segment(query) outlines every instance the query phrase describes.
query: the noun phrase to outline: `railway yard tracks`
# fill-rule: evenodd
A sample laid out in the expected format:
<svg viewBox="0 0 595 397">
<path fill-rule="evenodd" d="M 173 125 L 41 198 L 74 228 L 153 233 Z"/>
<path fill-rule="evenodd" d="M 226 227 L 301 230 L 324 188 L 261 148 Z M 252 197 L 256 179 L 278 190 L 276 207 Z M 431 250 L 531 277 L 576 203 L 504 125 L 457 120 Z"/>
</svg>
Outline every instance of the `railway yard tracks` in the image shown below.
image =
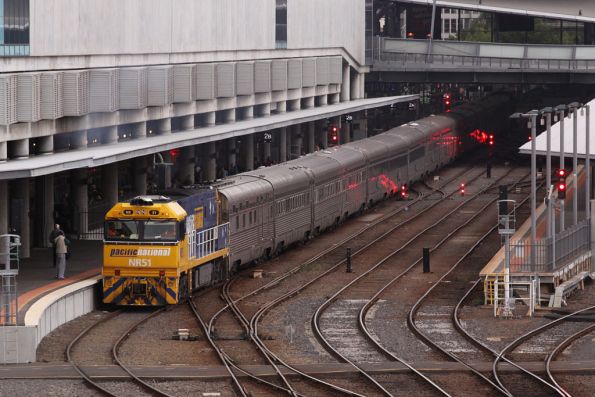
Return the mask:
<svg viewBox="0 0 595 397">
<path fill-rule="evenodd" d="M 466 329 L 462 311 L 478 288 L 477 273 L 486 259 L 477 248 L 485 244 L 499 247 L 499 238 L 495 232 L 497 185 L 526 186 L 527 172 L 521 168 L 493 167 L 493 179 L 484 178 L 484 169 L 457 167 L 442 172 L 443 181 L 418 184 L 412 200 L 401 202 L 384 202 L 376 209 L 362 215 L 363 220 L 348 221 L 334 237 L 323 235 L 297 252 L 289 252 L 273 260 L 263 279 L 248 278 L 243 272 L 217 288 L 210 288 L 194 296 L 186 306 L 179 306 L 167 311 L 107 313 L 70 341 L 66 353 L 67 359 L 84 379 L 101 394 L 110 395 L 151 395 L 166 396 L 179 395 L 179 389 L 168 387 L 166 380 L 137 375 L 136 366 L 125 364 L 136 361 L 122 345 L 139 343 L 138 328 L 153 328 L 160 317 L 170 315 L 194 318 L 194 331 L 202 352 L 208 356 L 204 364 L 218 365 L 225 369 L 227 380 L 218 375 L 197 382 L 218 382 L 220 395 L 255 396 L 394 396 L 415 393 L 422 395 L 519 395 L 519 386 L 529 381 L 541 395 L 571 395 L 563 377 L 558 377 L 552 365 L 568 347 L 595 330 L 594 325 L 570 321 L 575 317 L 595 310 L 593 306 L 574 311 L 522 335 L 505 346 L 492 346 Z M 93 362 L 120 366 L 123 375 L 116 380 L 101 380 L 88 374 L 87 368 Z M 531 343 L 541 343 L 548 340 L 547 354 L 529 356 L 531 362 L 544 361 L 543 371 L 523 367 L 527 357 L 516 352 Z M 419 362 L 456 362 L 466 369 L 453 378 L 426 368 Z M 429 248 L 433 259 L 430 273 L 421 273 L 421 248 Z M 354 273 L 345 272 L 347 247 L 351 250 Z M 344 374 L 311 370 L 334 364 Z M 396 374 L 386 369 L 395 362 L 409 370 Z M 522 204 L 527 200 L 527 194 L 517 194 L 511 188 L 511 196 Z M 459 182 L 465 182 L 467 191 L 463 197 L 459 191 Z M 144 344 L 159 343 L 155 335 Z M 195 357 L 183 366 L 200 361 Z M 110 327 L 109 334 L 100 330 Z"/>
</svg>

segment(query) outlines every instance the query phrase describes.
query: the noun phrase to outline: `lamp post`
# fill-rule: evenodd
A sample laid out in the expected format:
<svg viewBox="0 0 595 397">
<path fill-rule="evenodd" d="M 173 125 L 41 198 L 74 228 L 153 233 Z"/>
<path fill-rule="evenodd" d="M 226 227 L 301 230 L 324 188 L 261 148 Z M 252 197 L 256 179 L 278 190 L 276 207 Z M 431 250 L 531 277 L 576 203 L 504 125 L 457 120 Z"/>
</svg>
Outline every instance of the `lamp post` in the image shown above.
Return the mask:
<svg viewBox="0 0 595 397">
<path fill-rule="evenodd" d="M 546 136 L 547 140 L 546 145 L 546 182 L 547 190 L 549 191 L 552 185 L 551 180 L 551 125 L 553 108 L 547 107 L 540 110 L 540 114 L 545 115 L 546 125 Z M 547 221 L 546 234 L 547 238 L 552 237 L 552 232 L 551 228 L 552 222 L 552 213 L 551 196 L 546 201 L 547 206 L 546 210 L 547 214 Z"/>
<path fill-rule="evenodd" d="M 591 193 L 590 168 L 590 105 L 585 105 L 586 117 L 586 124 L 585 128 L 586 134 L 586 145 L 585 168 L 586 173 L 585 186 L 585 219 L 590 218 L 590 197 Z"/>
<path fill-rule="evenodd" d="M 540 112 L 536 110 L 532 110 L 527 113 L 516 113 L 511 116 L 511 118 L 526 118 L 530 120 L 531 132 L 531 230 L 530 228 L 531 238 L 530 262 L 533 269 L 535 266 L 535 255 L 536 233 L 536 158 L 536 126 L 537 118 L 540 114 Z"/>
<path fill-rule="evenodd" d="M 582 105 L 576 102 L 574 102 L 568 105 L 573 114 L 573 179 L 573 225 L 576 225 L 578 222 L 578 108 Z"/>
<path fill-rule="evenodd" d="M 560 155 L 559 153 L 560 158 L 559 165 L 560 169 L 564 169 L 564 163 L 565 159 L 564 152 L 564 130 L 565 112 L 568 106 L 564 105 L 558 105 L 555 109 L 557 114 L 560 118 Z M 564 231 L 565 227 L 565 206 L 564 199 L 560 199 L 560 232 Z"/>
</svg>

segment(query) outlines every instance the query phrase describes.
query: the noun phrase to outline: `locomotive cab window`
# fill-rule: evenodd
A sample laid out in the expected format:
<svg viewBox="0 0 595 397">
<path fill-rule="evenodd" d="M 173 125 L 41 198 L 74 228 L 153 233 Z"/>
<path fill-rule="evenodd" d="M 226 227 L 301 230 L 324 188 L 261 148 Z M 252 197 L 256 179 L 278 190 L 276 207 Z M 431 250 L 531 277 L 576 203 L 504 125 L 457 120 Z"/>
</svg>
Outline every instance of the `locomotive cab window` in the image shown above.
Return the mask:
<svg viewBox="0 0 595 397">
<path fill-rule="evenodd" d="M 105 227 L 105 240 L 139 240 L 139 222 L 131 220 L 127 221 L 107 221 Z"/>
<path fill-rule="evenodd" d="M 144 232 L 144 240 L 177 241 L 176 222 L 172 221 L 150 221 L 145 221 Z"/>
</svg>

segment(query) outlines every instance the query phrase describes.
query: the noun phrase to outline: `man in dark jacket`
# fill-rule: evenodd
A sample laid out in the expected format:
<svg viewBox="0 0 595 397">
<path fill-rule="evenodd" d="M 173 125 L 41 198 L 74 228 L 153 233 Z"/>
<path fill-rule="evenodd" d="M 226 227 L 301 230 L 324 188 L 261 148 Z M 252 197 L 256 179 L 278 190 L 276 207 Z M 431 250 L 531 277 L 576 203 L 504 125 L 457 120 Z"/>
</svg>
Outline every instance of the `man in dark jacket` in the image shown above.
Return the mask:
<svg viewBox="0 0 595 397">
<path fill-rule="evenodd" d="M 54 224 L 54 229 L 50 232 L 49 237 L 48 239 L 51 245 L 51 249 L 53 261 L 53 267 L 56 267 L 56 246 L 55 241 L 56 237 L 62 233 L 62 231 L 59 224 Z"/>
</svg>

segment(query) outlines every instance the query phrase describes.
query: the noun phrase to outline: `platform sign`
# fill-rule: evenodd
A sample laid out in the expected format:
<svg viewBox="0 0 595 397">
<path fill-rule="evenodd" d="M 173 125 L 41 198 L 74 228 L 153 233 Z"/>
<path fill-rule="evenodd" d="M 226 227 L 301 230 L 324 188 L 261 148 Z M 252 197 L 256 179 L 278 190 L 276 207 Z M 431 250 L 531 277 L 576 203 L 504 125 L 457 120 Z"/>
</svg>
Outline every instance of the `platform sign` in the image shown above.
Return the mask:
<svg viewBox="0 0 595 397">
<path fill-rule="evenodd" d="M 265 132 L 263 135 L 265 144 L 266 143 L 271 143 L 272 141 L 272 133 L 268 132 Z"/>
</svg>

